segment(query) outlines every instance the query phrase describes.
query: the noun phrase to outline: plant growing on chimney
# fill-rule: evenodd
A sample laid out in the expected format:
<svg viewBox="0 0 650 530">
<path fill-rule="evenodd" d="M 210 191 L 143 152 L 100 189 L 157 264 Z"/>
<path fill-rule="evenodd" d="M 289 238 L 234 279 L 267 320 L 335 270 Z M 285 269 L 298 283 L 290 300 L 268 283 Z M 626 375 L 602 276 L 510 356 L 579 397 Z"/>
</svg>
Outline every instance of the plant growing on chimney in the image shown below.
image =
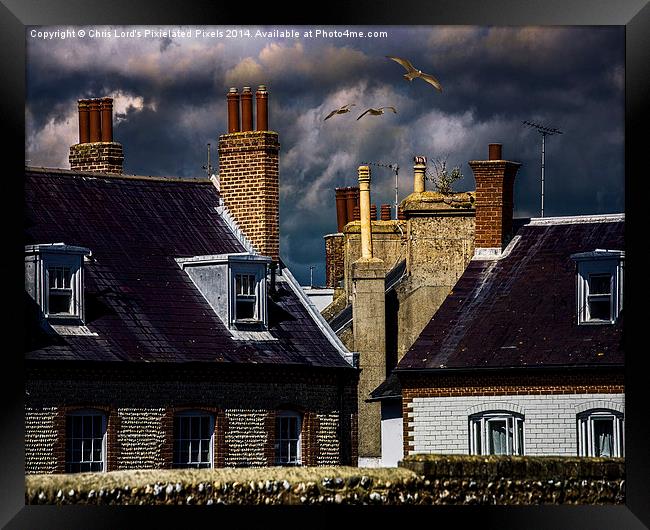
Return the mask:
<svg viewBox="0 0 650 530">
<path fill-rule="evenodd" d="M 458 165 L 449 170 L 447 166 L 447 157 L 443 158 L 437 158 L 433 159 L 433 174 L 427 174 L 429 180 L 433 181 L 436 191 L 444 195 L 449 195 L 454 193 L 453 185 L 458 180 L 462 179 L 463 175 Z"/>
</svg>

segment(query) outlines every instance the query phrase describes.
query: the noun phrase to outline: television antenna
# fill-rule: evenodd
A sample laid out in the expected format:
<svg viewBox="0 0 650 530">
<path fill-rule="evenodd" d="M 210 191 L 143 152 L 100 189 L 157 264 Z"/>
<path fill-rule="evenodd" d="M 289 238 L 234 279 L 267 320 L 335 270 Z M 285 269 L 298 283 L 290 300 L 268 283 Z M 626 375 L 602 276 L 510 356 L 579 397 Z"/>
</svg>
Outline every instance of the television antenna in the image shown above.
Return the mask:
<svg viewBox="0 0 650 530">
<path fill-rule="evenodd" d="M 399 165 L 392 163 L 387 164 L 379 162 L 380 163 L 368 162 L 363 163 L 367 165 L 372 165 L 378 167 L 383 167 L 388 168 L 394 171 L 395 177 L 395 199 L 394 203 L 395 211 L 395 217 L 397 220 L 398 202 L 399 204 L 398 195 L 398 189 L 399 189 L 398 185 Z"/>
<path fill-rule="evenodd" d="M 311 265 L 309 266 L 310 272 L 310 288 L 313 288 L 313 272 L 314 268 L 317 268 L 313 265 Z"/>
<path fill-rule="evenodd" d="M 211 164 L 211 144 L 207 142 L 207 165 L 202 166 L 202 169 L 206 170 L 209 179 L 212 175 L 212 171 L 213 167 Z"/>
<path fill-rule="evenodd" d="M 541 217 L 544 218 L 544 178 L 545 156 L 545 138 L 548 134 L 550 136 L 556 134 L 563 134 L 563 132 L 555 128 L 548 127 L 525 120 L 522 124 L 535 128 L 541 135 L 542 140 L 541 147 Z"/>
</svg>

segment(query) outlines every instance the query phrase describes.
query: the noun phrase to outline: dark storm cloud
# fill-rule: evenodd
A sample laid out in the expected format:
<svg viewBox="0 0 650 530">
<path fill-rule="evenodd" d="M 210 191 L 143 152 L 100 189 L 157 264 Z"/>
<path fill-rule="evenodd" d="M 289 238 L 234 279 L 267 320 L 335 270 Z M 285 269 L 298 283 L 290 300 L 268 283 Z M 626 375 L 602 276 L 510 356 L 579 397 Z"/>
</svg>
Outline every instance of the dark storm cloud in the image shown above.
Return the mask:
<svg viewBox="0 0 650 530">
<path fill-rule="evenodd" d="M 225 131 L 226 114 L 225 93 L 230 86 L 266 84 L 269 88 L 270 128 L 281 133 L 281 247 L 283 256 L 299 280 L 308 282 L 310 265 L 316 264 L 315 281 L 324 281 L 324 234 L 336 231 L 333 187 L 355 184 L 357 166 L 366 161 L 399 164 L 400 200 L 412 187 L 412 156 L 420 154 L 460 166 L 465 176 L 455 189 L 473 189 L 474 181 L 467 160 L 486 158 L 488 142 L 504 143 L 504 157 L 523 163 L 515 185 L 515 215 L 539 215 L 540 175 L 540 134 L 522 124 L 523 119 L 559 128 L 564 134 L 546 138 L 545 215 L 561 215 L 623 211 L 624 32 L 616 27 L 553 27 L 489 28 L 456 26 L 372 28 L 389 32 L 388 39 L 181 39 L 177 38 L 28 41 L 26 157 L 32 165 L 67 165 L 67 147 L 76 141 L 76 98 L 114 95 L 116 110 L 115 137 L 125 146 L 125 172 L 150 175 L 203 176 L 207 142 L 212 143 L 215 166 L 217 137 Z M 410 59 L 417 67 L 437 77 L 444 87 L 441 94 L 420 79 L 409 83 L 402 78 L 404 69 L 384 56 L 395 55 Z M 394 202 L 394 175 L 390 170 L 373 166 L 373 203 Z M 366 107 L 394 105 L 399 113 L 355 120 Z M 351 113 L 322 121 L 332 109 L 351 102 L 358 104 Z"/>
</svg>

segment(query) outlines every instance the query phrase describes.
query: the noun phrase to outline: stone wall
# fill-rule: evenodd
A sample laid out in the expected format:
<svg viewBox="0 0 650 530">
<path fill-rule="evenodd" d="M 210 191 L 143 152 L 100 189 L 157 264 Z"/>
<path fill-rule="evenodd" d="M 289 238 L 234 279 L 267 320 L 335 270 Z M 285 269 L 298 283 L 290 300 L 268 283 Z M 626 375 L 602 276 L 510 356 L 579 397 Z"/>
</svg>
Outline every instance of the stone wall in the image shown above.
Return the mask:
<svg viewBox="0 0 650 530">
<path fill-rule="evenodd" d="M 625 500 L 624 460 L 548 457 L 457 457 L 442 455 L 415 455 L 404 460 L 399 468 L 385 469 L 361 469 L 346 467 L 189 470 L 175 470 L 27 476 L 25 495 L 26 504 L 157 505 L 437 505 L 529 505 L 552 504 L 623 504 Z"/>
<path fill-rule="evenodd" d="M 173 436 L 173 419 L 175 412 L 189 409 L 206 411 L 215 417 L 215 439 L 214 466 L 264 466 L 273 464 L 273 441 L 276 410 L 290 409 L 302 413 L 302 450 L 304 464 L 321 466 L 325 465 L 356 464 L 356 432 L 356 389 L 350 375 L 327 370 L 280 370 L 220 373 L 205 367 L 202 373 L 189 371 L 177 376 L 158 373 L 152 368 L 152 374 L 109 371 L 104 373 L 70 372 L 32 374 L 26 382 L 25 461 L 26 474 L 64 472 L 65 418 L 67 412 L 80 409 L 99 409 L 107 415 L 108 469 L 157 469 L 171 467 Z"/>
<path fill-rule="evenodd" d="M 406 222 L 392 220 L 390 221 L 371 221 L 373 257 L 383 260 L 384 273 L 388 272 L 402 260 L 406 258 Z M 344 229 L 345 240 L 344 247 L 344 286 L 348 301 L 350 303 L 353 290 L 352 279 L 352 264 L 361 257 L 361 245 L 360 222 L 354 221 L 347 224 Z"/>
</svg>

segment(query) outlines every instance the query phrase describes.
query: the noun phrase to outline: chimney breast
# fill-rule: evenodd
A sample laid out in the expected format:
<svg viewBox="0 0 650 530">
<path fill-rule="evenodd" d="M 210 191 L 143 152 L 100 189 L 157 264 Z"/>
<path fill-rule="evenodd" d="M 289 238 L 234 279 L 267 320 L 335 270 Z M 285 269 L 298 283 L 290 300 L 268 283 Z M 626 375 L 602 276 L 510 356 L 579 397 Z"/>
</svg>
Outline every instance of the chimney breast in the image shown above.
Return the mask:
<svg viewBox="0 0 650 530">
<path fill-rule="evenodd" d="M 276 132 L 265 130 L 252 130 L 252 95 L 249 87 L 245 87 L 240 97 L 236 88 L 231 88 L 228 94 L 228 132 L 219 136 L 219 181 L 220 193 L 225 205 L 241 230 L 256 250 L 262 255 L 271 257 L 274 262 L 279 261 L 279 138 Z M 240 108 L 242 113 L 242 126 L 240 131 L 239 114 Z"/>
<path fill-rule="evenodd" d="M 477 161 L 470 161 L 469 164 L 474 174 L 476 185 L 475 251 L 476 255 L 485 254 L 500 254 L 507 244 L 512 234 L 514 180 L 521 163 L 502 160 L 501 144 L 489 144 L 489 160 Z"/>
<path fill-rule="evenodd" d="M 122 174 L 124 157 L 122 145 L 113 139 L 112 115 L 113 98 L 107 97 L 85 100 L 78 100 L 79 120 L 79 143 L 70 146 L 69 157 L 70 168 L 75 171 L 84 171 Z"/>
</svg>

